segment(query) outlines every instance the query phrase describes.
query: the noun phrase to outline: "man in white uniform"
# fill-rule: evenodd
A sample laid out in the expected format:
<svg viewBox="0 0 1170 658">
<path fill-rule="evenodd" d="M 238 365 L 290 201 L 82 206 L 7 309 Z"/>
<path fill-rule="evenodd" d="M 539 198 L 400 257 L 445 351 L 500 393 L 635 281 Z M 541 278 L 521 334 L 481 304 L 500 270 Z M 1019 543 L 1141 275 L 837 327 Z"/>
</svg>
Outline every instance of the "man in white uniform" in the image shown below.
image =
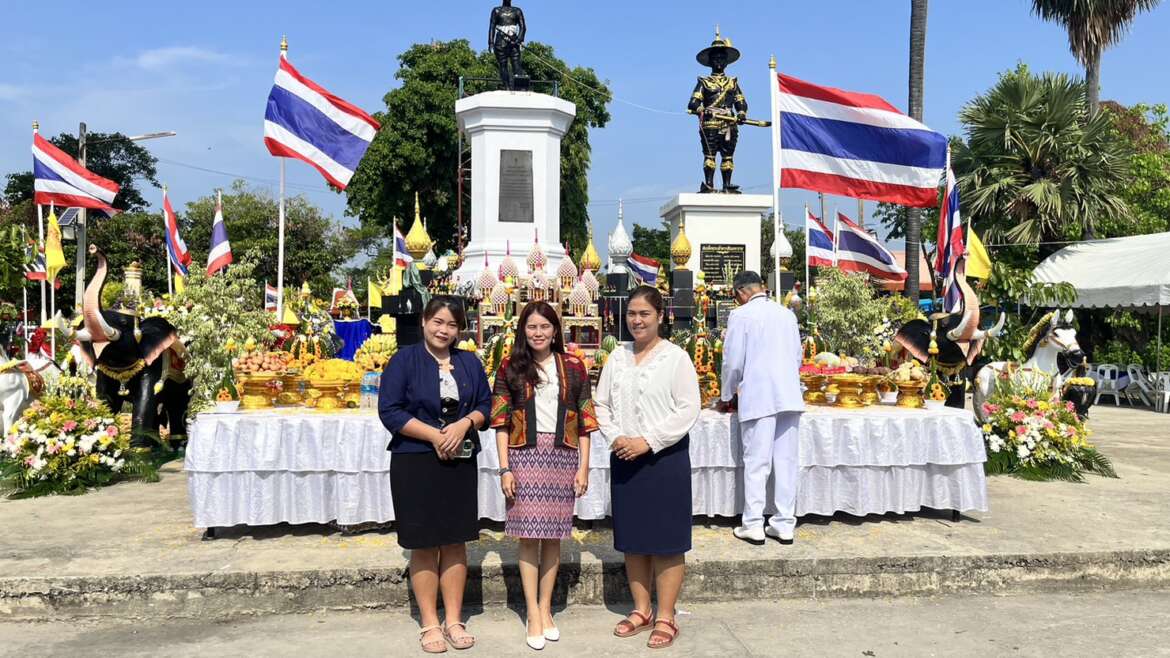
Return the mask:
<svg viewBox="0 0 1170 658">
<path fill-rule="evenodd" d="M 728 409 L 733 398 L 738 397 L 738 419 L 743 450 L 745 500 L 741 526 L 734 529 L 735 537 L 756 545 L 763 545 L 766 535 L 786 544 L 793 542 L 798 474 L 798 434 L 800 418 L 804 408 L 799 379 L 802 350 L 796 318 L 790 310 L 768 298 L 759 274 L 744 270 L 733 279 L 735 298 L 740 306 L 729 315 L 723 350 L 722 377 L 722 409 Z M 765 528 L 764 513 L 767 484 L 770 473 L 774 475 L 773 503 L 777 511 Z"/>
</svg>

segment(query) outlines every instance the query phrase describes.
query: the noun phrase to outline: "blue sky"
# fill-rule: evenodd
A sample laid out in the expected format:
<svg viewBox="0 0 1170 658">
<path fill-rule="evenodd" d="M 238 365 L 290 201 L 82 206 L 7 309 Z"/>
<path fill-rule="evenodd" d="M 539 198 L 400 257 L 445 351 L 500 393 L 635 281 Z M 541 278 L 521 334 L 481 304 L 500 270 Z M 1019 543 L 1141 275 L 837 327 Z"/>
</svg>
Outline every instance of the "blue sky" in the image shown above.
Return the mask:
<svg viewBox="0 0 1170 658">
<path fill-rule="evenodd" d="M 178 206 L 230 183 L 232 177 L 191 168 L 197 167 L 246 176 L 253 185 L 274 189 L 279 167 L 261 144 L 263 108 L 276 66 L 280 34 L 288 34 L 291 60 L 299 69 L 339 95 L 371 111 L 382 110 L 381 96 L 395 84 L 396 56 L 412 43 L 467 37 L 482 49 L 492 1 L 449 0 L 403 3 L 244 2 L 160 3 L 126 0 L 112 7 L 74 1 L 6 4 L 0 29 L 0 174 L 30 168 L 30 121 L 38 119 L 46 135 L 75 130 L 83 119 L 91 131 L 139 133 L 173 129 L 179 136 L 143 143 L 160 159 L 159 174 Z M 551 43 L 565 62 L 592 66 L 620 100 L 680 114 L 701 68 L 693 55 L 710 42 L 716 21 L 744 55 L 729 71 L 739 77 L 754 115 L 767 118 L 769 98 L 765 77 L 769 55 L 776 54 L 782 71 L 817 83 L 879 94 L 900 108 L 906 108 L 909 4 L 907 0 L 842 1 L 813 3 L 784 0 L 710 3 L 693 0 L 612 1 L 516 0 L 528 17 L 530 39 Z M 998 73 L 1025 61 L 1033 69 L 1080 73 L 1061 29 L 1031 16 L 1027 0 L 935 0 L 930 5 L 925 96 L 925 123 L 947 135 L 959 132 L 957 113 L 964 103 L 993 84 Z M 627 221 L 657 227 L 659 207 L 674 193 L 696 191 L 701 175 L 694 117 L 649 111 L 615 101 L 610 126 L 592 132 L 591 207 L 599 249 L 616 220 L 617 198 L 624 197 Z M 1170 2 L 1139 18 L 1126 41 L 1103 56 L 1102 97 L 1126 103 L 1170 103 Z M 751 192 L 767 193 L 771 164 L 767 130 L 744 128 L 737 154 L 736 182 Z M 291 160 L 288 169 L 289 193 L 301 192 L 343 221 L 344 199 L 328 190 L 314 170 Z M 814 194 L 784 191 L 783 214 L 790 225 L 799 224 L 803 203 L 817 204 Z M 828 205 L 853 213 L 857 202 L 831 197 Z"/>
</svg>

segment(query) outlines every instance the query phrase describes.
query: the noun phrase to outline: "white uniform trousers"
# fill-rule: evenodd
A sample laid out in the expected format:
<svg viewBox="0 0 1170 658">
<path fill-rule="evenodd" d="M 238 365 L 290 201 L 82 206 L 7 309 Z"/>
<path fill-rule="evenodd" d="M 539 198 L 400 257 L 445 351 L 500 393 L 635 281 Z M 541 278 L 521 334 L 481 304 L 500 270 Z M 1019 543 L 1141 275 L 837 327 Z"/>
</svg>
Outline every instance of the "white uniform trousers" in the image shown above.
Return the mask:
<svg viewBox="0 0 1170 658">
<path fill-rule="evenodd" d="M 797 412 L 785 412 L 747 421 L 740 421 L 740 428 L 744 465 L 744 507 L 742 515 L 742 525 L 749 528 L 763 526 L 769 473 L 774 476 L 773 501 L 776 512 L 768 522 L 776 530 L 787 536 L 795 530 L 795 511 L 799 473 L 798 436 L 801 413 Z"/>
</svg>

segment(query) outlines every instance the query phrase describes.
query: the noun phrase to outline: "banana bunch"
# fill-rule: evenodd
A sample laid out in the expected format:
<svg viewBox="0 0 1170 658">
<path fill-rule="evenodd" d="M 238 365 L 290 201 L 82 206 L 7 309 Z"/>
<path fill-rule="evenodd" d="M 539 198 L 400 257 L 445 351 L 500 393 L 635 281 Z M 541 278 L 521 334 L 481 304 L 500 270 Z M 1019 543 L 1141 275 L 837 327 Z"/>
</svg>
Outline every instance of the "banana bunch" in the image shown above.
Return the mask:
<svg viewBox="0 0 1170 658">
<path fill-rule="evenodd" d="M 341 359 L 330 359 L 313 363 L 306 368 L 302 376 L 312 384 L 327 381 L 351 381 L 360 380 L 364 372 L 355 363 Z"/>
<path fill-rule="evenodd" d="M 354 361 L 358 367 L 365 372 L 373 372 L 382 371 L 387 363 L 397 350 L 396 336 L 389 334 L 380 334 L 371 337 L 365 341 L 355 354 Z"/>
</svg>

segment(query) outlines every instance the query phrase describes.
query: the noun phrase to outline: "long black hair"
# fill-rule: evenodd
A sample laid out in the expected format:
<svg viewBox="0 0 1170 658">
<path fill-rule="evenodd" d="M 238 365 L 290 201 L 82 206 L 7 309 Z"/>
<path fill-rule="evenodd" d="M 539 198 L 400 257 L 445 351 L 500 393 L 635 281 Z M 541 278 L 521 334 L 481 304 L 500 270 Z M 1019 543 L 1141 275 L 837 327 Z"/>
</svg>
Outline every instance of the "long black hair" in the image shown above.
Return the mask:
<svg viewBox="0 0 1170 658">
<path fill-rule="evenodd" d="M 527 339 L 525 328 L 532 315 L 539 315 L 551 323 L 554 331 L 551 343 L 551 352 L 558 353 L 565 353 L 561 321 L 555 309 L 545 301 L 535 301 L 527 304 L 522 311 L 518 319 L 517 330 L 519 334 L 516 338 L 511 351 L 508 371 L 506 375 L 509 386 L 515 389 L 523 388 L 526 384 L 539 385 L 539 372 Z"/>
</svg>

